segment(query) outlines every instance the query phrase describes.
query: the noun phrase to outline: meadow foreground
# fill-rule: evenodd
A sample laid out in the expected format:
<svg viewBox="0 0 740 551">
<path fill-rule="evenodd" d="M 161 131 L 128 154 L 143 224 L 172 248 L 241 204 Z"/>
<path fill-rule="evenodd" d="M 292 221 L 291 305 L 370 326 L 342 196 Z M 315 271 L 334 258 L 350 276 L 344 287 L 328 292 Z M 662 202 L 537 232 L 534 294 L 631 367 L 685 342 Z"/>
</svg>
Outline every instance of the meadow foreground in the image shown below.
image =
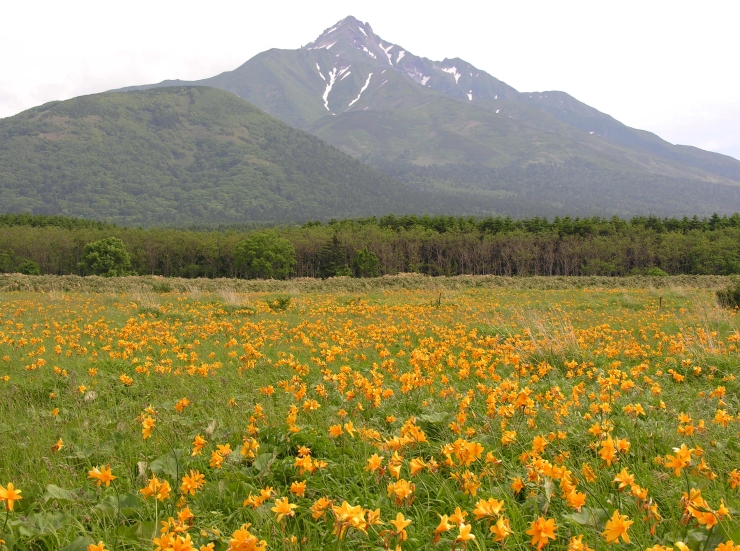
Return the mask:
<svg viewBox="0 0 740 551">
<path fill-rule="evenodd" d="M 431 287 L 422 290 L 390 289 L 353 293 L 342 291 L 286 295 L 184 292 L 151 293 L 5 292 L 0 295 L 0 534 L 6 549 L 64 550 L 451 549 L 639 549 L 701 551 L 740 549 L 740 423 L 737 376 L 740 329 L 736 312 L 717 307 L 712 291 L 692 289 L 469 289 L 441 291 Z"/>
</svg>

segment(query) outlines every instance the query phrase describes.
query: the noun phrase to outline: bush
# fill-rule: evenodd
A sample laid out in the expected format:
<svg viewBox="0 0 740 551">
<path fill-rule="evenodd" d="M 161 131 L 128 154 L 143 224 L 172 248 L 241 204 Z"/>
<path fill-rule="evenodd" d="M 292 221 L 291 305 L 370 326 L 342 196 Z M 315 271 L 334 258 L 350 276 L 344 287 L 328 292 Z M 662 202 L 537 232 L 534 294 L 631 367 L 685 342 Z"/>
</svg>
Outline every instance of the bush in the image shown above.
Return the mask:
<svg viewBox="0 0 740 551">
<path fill-rule="evenodd" d="M 736 284 L 736 285 L 716 291 L 717 300 L 720 306 L 727 308 L 735 308 L 740 307 L 740 284 Z"/>
<path fill-rule="evenodd" d="M 152 290 L 156 293 L 168 293 L 173 291 L 173 288 L 171 284 L 165 281 L 161 282 L 156 282 L 152 283 Z"/>
<path fill-rule="evenodd" d="M 362 249 L 355 251 L 355 257 L 353 262 L 356 272 L 359 277 L 376 277 L 379 275 L 380 261 L 376 254 L 365 247 Z"/>
<path fill-rule="evenodd" d="M 287 310 L 291 303 L 291 296 L 282 294 L 269 299 L 266 301 L 269 308 L 274 311 L 283 311 Z"/>
<path fill-rule="evenodd" d="M 40 267 L 35 261 L 31 260 L 25 260 L 18 268 L 18 272 L 25 275 L 40 275 L 41 273 Z"/>
<path fill-rule="evenodd" d="M 115 237 L 109 237 L 93 243 L 88 243 L 83 250 L 82 261 L 79 266 L 89 275 L 98 275 L 108 277 L 122 276 L 129 275 L 130 266 L 131 264 L 129 255 L 122 240 Z"/>
<path fill-rule="evenodd" d="M 237 267 L 245 272 L 248 278 L 277 279 L 284 279 L 288 276 L 296 263 L 296 256 L 295 249 L 289 241 L 281 237 L 275 231 L 256 232 L 237 245 L 234 257 Z"/>
</svg>

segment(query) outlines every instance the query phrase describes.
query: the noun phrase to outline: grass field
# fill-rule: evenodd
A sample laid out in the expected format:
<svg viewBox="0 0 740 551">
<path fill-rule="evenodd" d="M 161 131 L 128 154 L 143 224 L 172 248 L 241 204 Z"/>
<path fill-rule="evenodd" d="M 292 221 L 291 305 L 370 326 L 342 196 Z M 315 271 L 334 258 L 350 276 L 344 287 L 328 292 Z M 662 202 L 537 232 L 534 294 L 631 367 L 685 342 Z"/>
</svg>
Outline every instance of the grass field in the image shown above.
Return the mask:
<svg viewBox="0 0 740 551">
<path fill-rule="evenodd" d="M 108 287 L 95 294 L 44 278 L 35 291 L 7 291 L 27 285 L 0 283 L 0 378 L 0 536 L 12 550 L 367 549 L 639 549 L 701 551 L 740 549 L 740 413 L 738 377 L 740 326 L 736 312 L 717 307 L 711 288 L 684 285 L 536 289 L 427 283 L 358 289 L 301 285 L 265 290 L 152 285 Z"/>
</svg>

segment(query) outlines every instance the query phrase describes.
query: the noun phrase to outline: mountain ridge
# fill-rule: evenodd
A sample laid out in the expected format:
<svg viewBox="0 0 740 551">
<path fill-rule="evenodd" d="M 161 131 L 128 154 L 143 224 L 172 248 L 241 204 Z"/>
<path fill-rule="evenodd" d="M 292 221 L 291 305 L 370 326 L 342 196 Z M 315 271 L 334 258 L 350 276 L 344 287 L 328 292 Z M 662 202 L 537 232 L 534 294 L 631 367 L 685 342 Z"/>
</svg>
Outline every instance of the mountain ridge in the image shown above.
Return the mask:
<svg viewBox="0 0 740 551">
<path fill-rule="evenodd" d="M 256 55 L 236 69 L 199 81 L 165 81 L 159 84 L 125 88 L 121 91 L 179 84 L 215 86 L 232 92 L 293 126 L 315 132 L 316 127 L 323 129 L 319 137 L 355 156 L 361 156 L 362 147 L 333 135 L 330 123 L 322 119 L 360 110 L 389 111 L 416 102 L 411 108 L 417 108 L 432 91 L 456 99 L 461 104 L 455 108 L 464 111 L 466 102 L 506 118 L 518 119 L 525 125 L 573 139 L 575 131 L 581 132 L 577 140 L 581 145 L 596 151 L 588 154 L 599 158 L 599 151 L 614 146 L 609 155 L 619 154 L 626 168 L 653 171 L 672 176 L 688 173 L 701 180 L 733 184 L 740 183 L 740 162 L 730 157 L 686 146 L 673 145 L 651 133 L 628 127 L 610 116 L 581 102 L 562 91 L 521 92 L 460 58 L 446 58 L 440 62 L 417 56 L 403 47 L 376 35 L 369 24 L 350 16 L 328 28 L 314 41 L 296 50 L 271 49 Z M 397 96 L 390 101 L 380 91 L 392 81 L 391 75 L 400 76 L 427 91 L 407 94 L 416 98 Z M 438 159 L 437 164 L 456 161 L 448 159 L 444 151 L 434 150 L 420 157 Z M 651 156 L 644 161 L 631 159 L 631 153 Z M 665 161 L 679 165 L 665 171 Z M 554 125 L 553 118 L 567 126 Z"/>
<path fill-rule="evenodd" d="M 131 225 L 187 225 L 192 223 L 263 221 L 275 222 L 327 219 L 333 216 L 405 213 L 418 203 L 428 210 L 436 211 L 434 201 L 418 196 L 385 175 L 361 163 L 314 136 L 291 127 L 229 93 L 214 88 L 194 87 L 165 88 L 125 94 L 105 93 L 48 103 L 0 121 L 0 202 L 5 212 L 32 212 L 40 214 L 59 214 L 111 221 Z"/>
</svg>

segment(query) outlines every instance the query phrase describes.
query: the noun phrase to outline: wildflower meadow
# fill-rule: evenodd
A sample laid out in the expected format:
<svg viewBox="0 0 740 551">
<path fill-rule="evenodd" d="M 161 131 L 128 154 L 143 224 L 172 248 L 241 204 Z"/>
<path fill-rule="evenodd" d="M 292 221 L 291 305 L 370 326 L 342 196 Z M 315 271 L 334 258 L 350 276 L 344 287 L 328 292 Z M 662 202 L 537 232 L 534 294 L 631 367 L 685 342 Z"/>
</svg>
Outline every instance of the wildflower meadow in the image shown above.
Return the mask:
<svg viewBox="0 0 740 551">
<path fill-rule="evenodd" d="M 66 551 L 203 550 L 438 549 L 724 551 L 740 550 L 740 326 L 737 311 L 718 306 L 713 290 L 699 286 L 555 289 L 500 287 L 436 288 L 432 283 L 412 289 L 391 287 L 352 291 L 328 288 L 283 293 L 160 289 L 162 293 L 125 291 L 2 291 L 0 300 L 0 549 Z"/>
</svg>

